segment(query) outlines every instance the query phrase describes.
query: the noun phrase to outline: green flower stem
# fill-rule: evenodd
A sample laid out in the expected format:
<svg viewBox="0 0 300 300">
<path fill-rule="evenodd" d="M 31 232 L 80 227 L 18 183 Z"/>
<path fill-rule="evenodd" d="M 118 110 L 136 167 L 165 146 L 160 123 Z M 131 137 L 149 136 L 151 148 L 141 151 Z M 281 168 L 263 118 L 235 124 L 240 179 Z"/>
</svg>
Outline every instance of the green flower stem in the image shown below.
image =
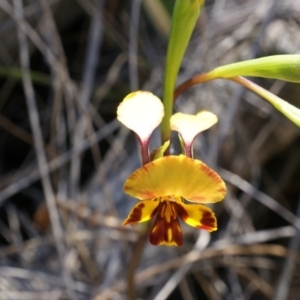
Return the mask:
<svg viewBox="0 0 300 300">
<path fill-rule="evenodd" d="M 176 0 L 173 12 L 170 36 L 168 44 L 164 77 L 163 100 L 165 113 L 161 126 L 162 136 L 163 143 L 170 139 L 171 133 L 170 124 L 169 124 L 171 116 L 173 112 L 173 96 L 177 77 L 180 66 L 194 27 L 199 16 L 200 10 L 205 0 Z"/>
</svg>

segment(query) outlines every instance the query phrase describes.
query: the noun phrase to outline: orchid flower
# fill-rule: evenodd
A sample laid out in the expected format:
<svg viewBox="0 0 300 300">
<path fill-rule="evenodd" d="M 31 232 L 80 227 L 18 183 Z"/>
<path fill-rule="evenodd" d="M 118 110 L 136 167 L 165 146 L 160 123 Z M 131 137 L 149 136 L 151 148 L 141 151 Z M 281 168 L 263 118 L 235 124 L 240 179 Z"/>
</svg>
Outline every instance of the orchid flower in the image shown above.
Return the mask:
<svg viewBox="0 0 300 300">
<path fill-rule="evenodd" d="M 150 235 L 150 244 L 157 245 L 180 246 L 183 242 L 183 238 L 179 218 L 189 225 L 198 228 L 211 232 L 217 230 L 217 223 L 215 215 L 210 208 L 202 204 L 213 203 L 220 201 L 225 197 L 226 191 L 225 184 L 218 174 L 201 161 L 193 158 L 192 153 L 193 142 L 196 136 L 216 123 L 218 118 L 210 112 L 202 111 L 195 115 L 177 113 L 172 116 L 170 122 L 171 129 L 178 132 L 183 143 L 184 153 L 177 156 L 172 155 L 163 156 L 169 145 L 168 141 L 149 155 L 149 142 L 152 132 L 160 123 L 164 114 L 163 106 L 159 98 L 148 92 L 138 91 L 128 95 L 118 107 L 117 114 L 118 120 L 137 134 L 140 143 L 143 166 L 132 173 L 124 184 L 124 192 L 140 200 L 133 208 L 122 225 L 132 225 L 149 220 L 156 217 Z"/>
</svg>

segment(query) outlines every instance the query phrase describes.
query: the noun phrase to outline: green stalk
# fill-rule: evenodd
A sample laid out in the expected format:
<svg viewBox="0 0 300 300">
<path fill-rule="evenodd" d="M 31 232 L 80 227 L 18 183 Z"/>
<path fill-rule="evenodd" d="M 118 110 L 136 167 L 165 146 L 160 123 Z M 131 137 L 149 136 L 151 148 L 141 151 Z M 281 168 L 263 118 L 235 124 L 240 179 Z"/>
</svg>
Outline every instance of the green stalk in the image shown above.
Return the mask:
<svg viewBox="0 0 300 300">
<path fill-rule="evenodd" d="M 165 114 L 161 125 L 162 137 L 163 143 L 170 139 L 171 131 L 169 122 L 173 111 L 173 98 L 177 75 L 185 52 L 192 33 L 200 13 L 201 6 L 204 4 L 204 0 L 176 0 L 173 12 L 170 36 L 168 44 L 164 76 L 163 99 Z"/>
</svg>

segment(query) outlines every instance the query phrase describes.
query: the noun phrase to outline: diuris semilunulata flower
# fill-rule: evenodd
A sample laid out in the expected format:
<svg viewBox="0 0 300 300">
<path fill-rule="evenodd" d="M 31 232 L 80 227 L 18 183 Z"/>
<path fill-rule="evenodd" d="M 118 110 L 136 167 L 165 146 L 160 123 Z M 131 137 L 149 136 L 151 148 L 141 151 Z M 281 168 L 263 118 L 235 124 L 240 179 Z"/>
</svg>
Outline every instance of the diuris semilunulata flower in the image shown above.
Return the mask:
<svg viewBox="0 0 300 300">
<path fill-rule="evenodd" d="M 118 107 L 118 119 L 126 126 L 136 133 L 140 143 L 143 166 L 132 173 L 124 184 L 124 192 L 140 200 L 133 208 L 123 224 L 135 224 L 156 218 L 150 234 L 150 242 L 154 245 L 182 245 L 183 239 L 179 218 L 191 226 L 209 231 L 217 231 L 217 220 L 211 209 L 203 204 L 214 203 L 222 200 L 226 194 L 226 188 L 225 184 L 218 174 L 201 161 L 193 158 L 192 145 L 196 135 L 214 125 L 217 121 L 217 116 L 207 111 L 202 111 L 195 115 L 178 113 L 172 116 L 170 122 L 171 129 L 179 132 L 183 145 L 183 154 L 176 156 L 163 156 L 167 145 L 157 148 L 154 157 L 149 155 L 149 140 L 154 129 L 159 125 L 164 114 L 162 104 L 159 98 L 148 92 L 139 91 L 128 95 Z"/>
</svg>

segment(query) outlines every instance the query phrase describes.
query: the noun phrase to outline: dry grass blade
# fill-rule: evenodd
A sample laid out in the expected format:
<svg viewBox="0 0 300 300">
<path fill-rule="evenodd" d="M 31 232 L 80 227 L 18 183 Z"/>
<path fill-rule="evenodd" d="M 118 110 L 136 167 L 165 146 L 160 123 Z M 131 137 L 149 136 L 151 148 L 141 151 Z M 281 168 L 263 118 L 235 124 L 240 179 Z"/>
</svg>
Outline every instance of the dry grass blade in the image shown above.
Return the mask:
<svg viewBox="0 0 300 300">
<path fill-rule="evenodd" d="M 90 28 L 88 42 L 85 59 L 82 81 L 82 88 L 79 95 L 79 101 L 84 108 L 89 107 L 93 84 L 94 86 L 96 68 L 100 57 L 99 50 L 101 45 L 103 28 L 102 14 L 103 0 L 95 0 L 95 10 L 93 10 L 92 22 Z M 87 135 L 93 133 L 93 127 L 88 115 L 84 114 L 79 119 L 75 126 L 72 140 L 75 151 L 79 146 L 87 130 Z M 74 156 L 71 162 L 71 175 L 70 182 L 71 198 L 76 199 L 78 194 L 79 181 L 81 165 L 81 156 Z M 93 148 L 94 157 L 97 157 L 98 163 L 100 162 L 100 155 L 99 150 L 95 144 Z"/>
<path fill-rule="evenodd" d="M 169 33 L 171 25 L 171 22 L 170 17 L 167 12 L 161 1 L 157 0 L 143 0 L 143 3 L 147 12 L 153 23 L 153 24 L 158 32 L 158 33 L 163 35 L 167 37 Z"/>
<path fill-rule="evenodd" d="M 43 136 L 40 127 L 40 122 L 33 88 L 29 72 L 30 68 L 28 47 L 26 37 L 22 30 L 18 26 L 18 36 L 20 47 L 20 58 L 23 76 L 23 82 L 26 100 L 30 122 L 34 140 L 34 145 L 38 163 L 39 170 L 40 172 L 44 191 L 55 239 L 57 249 L 59 254 L 61 265 L 64 266 L 64 257 L 65 253 L 64 244 L 64 237 L 58 212 L 55 202 L 55 196 L 51 184 L 46 156 L 44 149 Z M 16 18 L 19 21 L 18 24 L 24 22 L 23 3 L 17 0 L 16 0 L 14 2 Z M 69 293 L 69 296 L 75 299 L 77 298 L 70 287 L 71 281 L 71 276 L 67 273 L 65 268 L 63 268 L 64 277 L 65 283 Z"/>
<path fill-rule="evenodd" d="M 285 261 L 281 275 L 280 279 L 275 292 L 274 299 L 277 300 L 285 299 L 288 297 L 289 291 L 289 286 L 290 286 L 294 271 L 295 267 L 295 265 L 291 257 L 288 256 Z M 298 229 L 293 237 L 291 237 L 288 249 L 291 251 L 295 251 L 295 252 L 299 250 L 300 238 L 300 230 Z M 297 216 L 300 217 L 300 198 L 299 196 L 297 211 Z"/>
<path fill-rule="evenodd" d="M 236 272 L 241 276 L 249 280 L 249 285 L 255 289 L 257 289 L 269 299 L 272 299 L 272 297 L 274 293 L 273 287 L 264 280 L 254 272 L 247 268 L 235 268 Z"/>
<path fill-rule="evenodd" d="M 219 300 L 223 299 L 221 297 L 214 287 L 214 286 L 210 280 L 205 277 L 202 273 L 198 272 L 193 274 L 195 278 L 199 284 L 206 295 L 209 299 Z"/>
<path fill-rule="evenodd" d="M 52 300 L 56 300 L 63 299 L 61 298 L 65 296 L 63 291 L 55 290 L 57 291 L 47 292 L 39 292 L 41 293 L 35 292 L 24 292 L 10 291 L 6 291 L 0 292 L 0 295 L 1 299 L 13 299 L 32 300 L 47 300 L 51 299 Z"/>
<path fill-rule="evenodd" d="M 183 263 L 182 265 L 178 266 L 178 270 L 174 273 L 166 283 L 155 297 L 155 300 L 163 299 L 167 299 L 172 292 L 176 287 L 184 278 L 185 274 L 189 271 L 192 266 L 192 264 L 187 264 Z M 203 251 L 207 246 L 209 244 L 210 238 L 208 232 L 204 232 L 199 234 L 198 239 L 195 245 L 194 250 L 194 251 L 199 253 Z"/>
<path fill-rule="evenodd" d="M 129 70 L 130 78 L 129 76 L 130 83 L 130 87 L 131 91 L 135 91 L 138 90 L 139 86 L 138 65 L 138 38 L 139 26 L 139 22 L 141 3 L 142 0 L 134 0 L 132 1 L 131 10 L 130 26 L 129 45 Z"/>
<path fill-rule="evenodd" d="M 299 230 L 300 228 L 300 218 L 288 210 L 279 203 L 267 195 L 263 193 L 237 175 L 230 172 L 226 170 L 221 170 L 220 173 L 223 178 L 228 182 L 234 185 L 246 193 L 247 193 L 267 207 L 274 211 L 283 218 L 294 226 Z"/>
<path fill-rule="evenodd" d="M 196 250 L 192 251 L 187 254 L 183 256 L 158 265 L 147 268 L 147 269 L 136 274 L 136 284 L 140 284 L 148 280 L 157 275 L 180 267 L 186 265 L 197 262 L 197 261 L 227 255 L 250 255 L 248 256 L 264 255 L 277 256 L 283 258 L 287 256 L 287 255 L 291 257 L 295 263 L 300 264 L 300 257 L 298 253 L 293 252 L 289 252 L 285 247 L 277 245 L 262 244 L 260 245 L 240 246 L 236 245 L 227 247 L 226 249 L 218 250 L 208 248 L 200 252 Z M 93 299 L 98 300 L 110 299 L 111 295 L 116 292 L 122 292 L 126 287 L 125 282 L 118 282 L 116 285 L 100 294 Z"/>
<path fill-rule="evenodd" d="M 48 163 L 49 167 L 49 172 L 56 170 L 68 163 L 73 157 L 79 155 L 83 152 L 90 148 L 90 146 L 104 139 L 119 127 L 119 123 L 116 121 L 111 122 L 113 123 L 108 124 L 89 137 L 89 139 L 82 140 L 80 144 L 76 150 L 71 149 L 60 156 L 54 159 Z M 35 168 L 29 167 L 23 174 L 10 184 L 7 188 L 3 189 L 0 193 L 0 204 L 9 197 L 24 189 L 36 181 L 40 179 L 40 174 L 39 170 Z"/>
</svg>

